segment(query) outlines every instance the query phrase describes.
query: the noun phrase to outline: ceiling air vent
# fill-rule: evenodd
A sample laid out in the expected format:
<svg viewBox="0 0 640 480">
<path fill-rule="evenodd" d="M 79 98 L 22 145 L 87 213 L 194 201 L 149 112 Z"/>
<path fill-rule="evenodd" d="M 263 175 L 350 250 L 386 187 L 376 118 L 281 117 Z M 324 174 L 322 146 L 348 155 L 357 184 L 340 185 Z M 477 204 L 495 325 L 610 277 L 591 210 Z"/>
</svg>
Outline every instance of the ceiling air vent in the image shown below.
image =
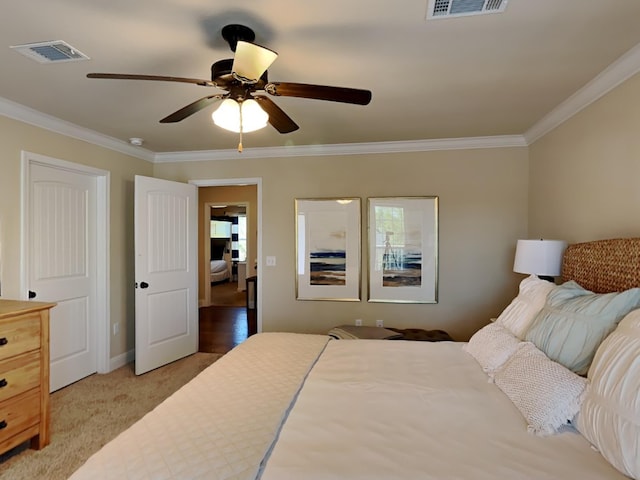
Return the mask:
<svg viewBox="0 0 640 480">
<path fill-rule="evenodd" d="M 63 41 L 52 41 L 19 45 L 9 47 L 16 51 L 40 63 L 55 63 L 87 60 L 90 58 L 70 45 Z"/>
<path fill-rule="evenodd" d="M 435 19 L 462 16 L 476 15 L 492 13 L 500 13 L 504 11 L 509 0 L 429 0 L 428 6 L 427 19 Z"/>
</svg>

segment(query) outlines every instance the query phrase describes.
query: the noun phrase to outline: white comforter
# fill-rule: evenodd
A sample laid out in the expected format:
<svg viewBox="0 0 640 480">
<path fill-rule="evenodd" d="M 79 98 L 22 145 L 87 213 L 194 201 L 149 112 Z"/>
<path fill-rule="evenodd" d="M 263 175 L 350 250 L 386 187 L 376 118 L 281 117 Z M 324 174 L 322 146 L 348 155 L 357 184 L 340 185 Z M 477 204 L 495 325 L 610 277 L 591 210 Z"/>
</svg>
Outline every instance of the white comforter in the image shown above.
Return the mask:
<svg viewBox="0 0 640 480">
<path fill-rule="evenodd" d="M 182 479 L 255 479 L 267 480 L 334 479 L 525 480 L 556 479 L 625 479 L 573 429 L 547 438 L 528 434 L 526 422 L 511 401 L 492 383 L 473 358 L 461 349 L 462 344 L 373 340 L 330 340 L 326 336 L 269 333 L 256 335 L 219 360 L 92 457 L 70 479 Z"/>
<path fill-rule="evenodd" d="M 210 264 L 210 270 L 212 274 L 215 273 L 219 273 L 223 272 L 228 271 L 228 265 L 226 261 L 224 260 L 211 260 Z"/>
<path fill-rule="evenodd" d="M 216 362 L 94 455 L 70 478 L 74 480 L 123 479 L 185 480 L 200 479 L 254 479 L 265 455 L 273 442 L 284 416 L 307 373 L 328 341 L 326 336 L 266 333 L 254 336 Z"/>
<path fill-rule="evenodd" d="M 263 472 L 262 480 L 353 479 L 511 480 L 516 479 L 625 479 L 573 429 L 547 438 L 528 434 L 525 420 L 513 404 L 487 377 L 473 358 L 461 349 L 462 344 L 449 342 L 434 343 L 372 340 L 332 340 L 310 373 L 288 418 Z"/>
</svg>

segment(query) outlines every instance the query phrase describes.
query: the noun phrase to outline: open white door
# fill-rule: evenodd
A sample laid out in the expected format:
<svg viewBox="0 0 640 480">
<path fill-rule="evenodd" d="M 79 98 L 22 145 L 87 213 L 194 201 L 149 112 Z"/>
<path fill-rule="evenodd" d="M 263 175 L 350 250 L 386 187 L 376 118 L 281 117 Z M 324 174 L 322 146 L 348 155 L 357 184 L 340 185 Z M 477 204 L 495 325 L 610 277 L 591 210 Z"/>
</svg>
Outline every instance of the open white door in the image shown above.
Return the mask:
<svg viewBox="0 0 640 480">
<path fill-rule="evenodd" d="M 50 315 L 50 390 L 55 391 L 97 371 L 96 336 L 97 318 L 96 304 L 97 288 L 96 253 L 97 219 L 97 181 L 95 176 L 33 161 L 29 163 L 29 255 L 29 270 L 28 275 L 29 297 L 36 300 L 57 302 Z"/>
<path fill-rule="evenodd" d="M 135 373 L 139 375 L 196 352 L 198 347 L 197 236 L 197 188 L 193 185 L 140 176 L 135 176 L 135 279 L 136 283 L 135 298 Z"/>
</svg>

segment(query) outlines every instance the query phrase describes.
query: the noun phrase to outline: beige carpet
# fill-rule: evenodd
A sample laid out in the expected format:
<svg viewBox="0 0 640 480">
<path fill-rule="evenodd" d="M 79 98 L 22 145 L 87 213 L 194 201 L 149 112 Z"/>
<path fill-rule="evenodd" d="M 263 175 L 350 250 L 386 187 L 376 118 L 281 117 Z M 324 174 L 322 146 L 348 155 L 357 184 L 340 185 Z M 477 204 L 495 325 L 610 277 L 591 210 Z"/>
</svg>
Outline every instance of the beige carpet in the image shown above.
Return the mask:
<svg viewBox="0 0 640 480">
<path fill-rule="evenodd" d="M 94 375 L 51 394 L 51 444 L 40 451 L 31 450 L 22 445 L 0 457 L 0 480 L 66 479 L 85 462 L 87 458 L 119 433 L 139 419 L 208 366 L 220 358 L 221 354 L 197 353 L 141 376 L 135 376 L 132 363 L 106 375 Z"/>
</svg>

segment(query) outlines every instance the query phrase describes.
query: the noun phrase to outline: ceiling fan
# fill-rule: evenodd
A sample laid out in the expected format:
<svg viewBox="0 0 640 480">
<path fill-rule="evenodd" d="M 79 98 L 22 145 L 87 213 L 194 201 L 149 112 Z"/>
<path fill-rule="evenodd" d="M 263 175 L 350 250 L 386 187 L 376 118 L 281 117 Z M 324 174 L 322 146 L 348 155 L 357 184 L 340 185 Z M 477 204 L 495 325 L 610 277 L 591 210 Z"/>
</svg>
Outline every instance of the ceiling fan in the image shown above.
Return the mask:
<svg viewBox="0 0 640 480">
<path fill-rule="evenodd" d="M 254 31 L 244 25 L 232 24 L 222 28 L 222 35 L 235 54 L 233 59 L 225 59 L 215 62 L 211 67 L 211 80 L 166 76 L 105 73 L 88 73 L 87 78 L 142 80 L 163 81 L 189 83 L 207 87 L 215 87 L 227 92 L 203 97 L 160 120 L 161 123 L 172 123 L 181 121 L 217 101 L 223 101 L 219 109 L 214 112 L 214 120 L 220 126 L 240 133 L 258 129 L 266 126 L 267 120 L 279 133 L 286 134 L 296 130 L 300 127 L 279 107 L 266 95 L 304 98 L 363 105 L 367 105 L 371 99 L 371 92 L 367 90 L 320 85 L 284 82 L 269 82 L 267 70 L 277 57 L 277 53 L 267 48 L 251 43 L 255 38 Z M 252 101 L 257 103 L 268 116 L 256 129 L 246 117 L 243 129 L 243 115 L 250 115 L 249 106 L 256 106 Z M 224 104 L 236 112 L 236 121 L 228 126 L 222 125 L 215 118 L 218 111 L 222 112 Z"/>
</svg>

